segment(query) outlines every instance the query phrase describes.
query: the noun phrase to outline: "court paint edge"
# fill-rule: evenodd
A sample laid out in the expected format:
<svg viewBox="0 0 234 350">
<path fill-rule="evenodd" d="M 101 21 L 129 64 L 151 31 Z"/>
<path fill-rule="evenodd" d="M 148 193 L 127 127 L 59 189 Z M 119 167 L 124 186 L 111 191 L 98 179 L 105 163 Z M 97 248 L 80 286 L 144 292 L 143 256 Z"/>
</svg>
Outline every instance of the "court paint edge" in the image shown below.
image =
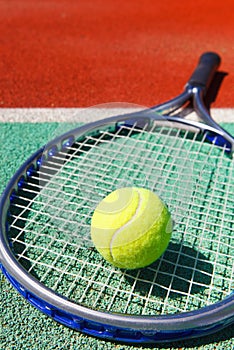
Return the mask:
<svg viewBox="0 0 234 350">
<path fill-rule="evenodd" d="M 70 123 L 85 122 L 90 122 L 95 120 L 99 120 L 105 118 L 116 115 L 121 114 L 132 112 L 139 110 L 139 107 L 134 106 L 123 107 L 116 106 L 112 107 L 111 104 L 106 104 L 99 107 L 96 106 L 87 108 L 0 108 L 0 123 L 9 122 L 15 123 L 22 122 L 34 123 L 55 122 L 66 122 Z M 216 108 L 211 110 L 211 114 L 215 121 L 219 123 L 220 122 L 234 123 L 234 108 Z M 191 114 L 191 119 L 196 119 L 195 112 Z"/>
</svg>

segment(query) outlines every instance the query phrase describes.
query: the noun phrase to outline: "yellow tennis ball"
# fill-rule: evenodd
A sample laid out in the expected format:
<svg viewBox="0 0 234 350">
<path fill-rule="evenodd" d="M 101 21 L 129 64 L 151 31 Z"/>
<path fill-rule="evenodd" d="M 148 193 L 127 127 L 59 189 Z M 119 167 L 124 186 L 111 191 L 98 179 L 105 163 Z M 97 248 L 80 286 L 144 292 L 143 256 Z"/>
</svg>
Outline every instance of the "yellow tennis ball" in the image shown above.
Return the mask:
<svg viewBox="0 0 234 350">
<path fill-rule="evenodd" d="M 106 197 L 99 203 L 94 212 L 91 223 L 91 235 L 93 243 L 100 254 L 110 263 L 119 268 L 130 269 L 142 268 L 152 263 L 161 256 L 166 249 L 171 238 L 172 226 L 172 221 L 171 216 L 167 208 L 160 198 L 154 193 L 144 188 L 128 187 L 115 190 Z"/>
</svg>

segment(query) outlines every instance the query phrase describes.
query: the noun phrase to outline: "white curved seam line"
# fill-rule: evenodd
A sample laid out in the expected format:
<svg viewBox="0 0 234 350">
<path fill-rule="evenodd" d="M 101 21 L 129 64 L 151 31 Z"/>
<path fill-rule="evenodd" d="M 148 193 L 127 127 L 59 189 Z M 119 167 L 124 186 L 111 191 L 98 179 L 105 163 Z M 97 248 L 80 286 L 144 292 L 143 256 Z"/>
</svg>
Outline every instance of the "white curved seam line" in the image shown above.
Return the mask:
<svg viewBox="0 0 234 350">
<path fill-rule="evenodd" d="M 138 194 L 139 198 L 139 200 L 138 205 L 134 214 L 129 221 L 124 224 L 123 226 L 116 230 L 111 239 L 110 244 L 110 253 L 113 259 L 112 250 L 113 243 L 118 234 L 120 234 L 127 226 L 131 225 L 133 221 L 134 221 L 137 216 L 141 206 L 142 199 L 139 191 L 136 190 Z"/>
</svg>

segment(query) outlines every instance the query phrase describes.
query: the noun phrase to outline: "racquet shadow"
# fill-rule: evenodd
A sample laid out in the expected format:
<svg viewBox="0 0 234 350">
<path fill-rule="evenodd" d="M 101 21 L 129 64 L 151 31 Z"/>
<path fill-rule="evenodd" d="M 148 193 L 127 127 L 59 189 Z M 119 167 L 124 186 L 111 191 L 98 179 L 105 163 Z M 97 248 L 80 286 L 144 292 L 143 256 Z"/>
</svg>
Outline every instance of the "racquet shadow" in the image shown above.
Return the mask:
<svg viewBox="0 0 234 350">
<path fill-rule="evenodd" d="M 225 72 L 220 71 L 215 73 L 214 78 L 213 78 L 206 95 L 205 98 L 205 103 L 208 109 L 210 109 L 211 104 L 216 100 L 218 93 L 223 82 L 223 81 L 228 74 L 229 73 Z"/>
<path fill-rule="evenodd" d="M 204 103 L 208 110 L 210 110 L 212 103 L 214 103 L 216 99 L 223 81 L 228 74 L 228 73 L 219 71 L 221 72 L 216 72 L 209 87 L 205 96 L 204 97 Z M 179 113 L 179 116 L 183 118 L 186 118 L 193 110 L 193 104 L 191 100 L 189 103 L 188 101 L 186 108 L 182 109 Z"/>
<path fill-rule="evenodd" d="M 166 251 L 161 258 L 149 266 L 140 270 L 129 270 L 125 272 L 125 278 L 126 282 L 132 285 L 135 283 L 134 291 L 143 296 L 149 295 L 152 297 L 157 297 L 162 300 L 169 297 L 171 299 L 180 299 L 189 295 L 201 294 L 208 288 L 211 282 L 213 273 L 213 266 L 206 256 L 197 250 L 182 243 L 170 243 Z"/>
</svg>

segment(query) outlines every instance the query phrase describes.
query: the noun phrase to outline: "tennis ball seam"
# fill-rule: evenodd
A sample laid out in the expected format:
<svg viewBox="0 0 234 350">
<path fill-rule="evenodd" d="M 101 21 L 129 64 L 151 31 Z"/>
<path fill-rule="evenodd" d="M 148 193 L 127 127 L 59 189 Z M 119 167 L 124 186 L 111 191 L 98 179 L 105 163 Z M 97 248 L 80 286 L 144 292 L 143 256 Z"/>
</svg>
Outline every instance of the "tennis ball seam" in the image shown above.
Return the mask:
<svg viewBox="0 0 234 350">
<path fill-rule="evenodd" d="M 110 252 L 110 254 L 113 260 L 114 260 L 114 258 L 112 254 L 112 247 L 114 240 L 117 236 L 119 234 L 128 226 L 134 221 L 136 216 L 137 216 L 141 206 L 142 200 L 142 198 L 139 191 L 136 189 L 133 190 L 136 191 L 138 195 L 138 199 L 139 199 L 137 207 L 135 212 L 130 219 L 125 224 L 115 231 L 111 239 L 109 248 Z"/>
</svg>

